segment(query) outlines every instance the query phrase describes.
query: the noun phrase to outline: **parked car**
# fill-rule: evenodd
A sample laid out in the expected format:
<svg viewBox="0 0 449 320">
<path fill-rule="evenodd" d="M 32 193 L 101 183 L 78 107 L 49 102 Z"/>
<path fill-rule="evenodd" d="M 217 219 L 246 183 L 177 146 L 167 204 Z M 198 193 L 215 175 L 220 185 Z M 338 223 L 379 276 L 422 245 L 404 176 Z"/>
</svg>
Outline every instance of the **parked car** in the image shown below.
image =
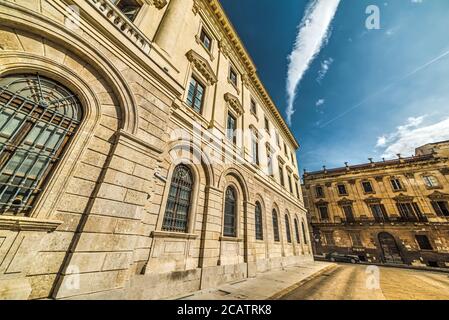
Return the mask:
<svg viewBox="0 0 449 320">
<path fill-rule="evenodd" d="M 360 259 L 358 256 L 352 255 L 348 255 L 335 252 L 331 253 L 325 255 L 326 259 L 332 262 L 342 262 L 351 263 L 353 264 L 360 263 Z"/>
</svg>

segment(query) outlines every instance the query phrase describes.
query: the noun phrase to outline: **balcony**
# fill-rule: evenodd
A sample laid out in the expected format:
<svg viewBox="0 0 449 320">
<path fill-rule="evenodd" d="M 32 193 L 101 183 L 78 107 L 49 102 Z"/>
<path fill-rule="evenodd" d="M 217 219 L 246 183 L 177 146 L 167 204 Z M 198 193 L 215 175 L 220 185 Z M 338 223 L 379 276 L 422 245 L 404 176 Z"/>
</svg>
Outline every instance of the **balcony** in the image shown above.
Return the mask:
<svg viewBox="0 0 449 320">
<path fill-rule="evenodd" d="M 148 55 L 151 49 L 151 41 L 109 0 L 88 0 L 87 2 L 92 6 L 104 17 L 122 34 L 132 42 L 144 53 Z"/>
</svg>

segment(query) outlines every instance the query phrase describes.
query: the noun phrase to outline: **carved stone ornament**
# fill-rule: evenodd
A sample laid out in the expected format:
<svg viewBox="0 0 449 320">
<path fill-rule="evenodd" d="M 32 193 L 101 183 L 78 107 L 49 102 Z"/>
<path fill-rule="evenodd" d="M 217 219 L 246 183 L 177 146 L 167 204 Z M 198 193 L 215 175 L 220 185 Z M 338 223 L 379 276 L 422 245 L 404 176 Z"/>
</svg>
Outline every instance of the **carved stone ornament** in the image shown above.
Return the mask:
<svg viewBox="0 0 449 320">
<path fill-rule="evenodd" d="M 235 96 L 230 93 L 226 93 L 224 96 L 225 101 L 226 101 L 233 112 L 239 116 L 243 115 L 244 111 L 243 107 L 239 100 L 239 98 Z"/>
<path fill-rule="evenodd" d="M 393 198 L 396 202 L 412 202 L 414 199 L 414 197 L 405 195 L 401 193 L 397 196 Z"/>
<path fill-rule="evenodd" d="M 153 0 L 153 5 L 158 9 L 163 9 L 167 4 L 167 0 Z"/>
<path fill-rule="evenodd" d="M 191 50 L 186 54 L 187 58 L 198 71 L 205 77 L 209 84 L 209 85 L 213 85 L 217 82 L 217 78 L 212 68 L 206 60 L 200 55 L 193 50 Z"/>
<path fill-rule="evenodd" d="M 371 197 L 364 199 L 364 202 L 368 204 L 378 204 L 380 203 L 382 199 L 371 196 Z"/>
<path fill-rule="evenodd" d="M 354 201 L 347 198 L 343 198 L 337 202 L 339 206 L 347 205 L 351 205 Z"/>
<path fill-rule="evenodd" d="M 429 195 L 429 199 L 431 199 L 433 201 L 449 201 L 449 194 L 442 193 L 438 191 L 436 191 Z"/>
</svg>

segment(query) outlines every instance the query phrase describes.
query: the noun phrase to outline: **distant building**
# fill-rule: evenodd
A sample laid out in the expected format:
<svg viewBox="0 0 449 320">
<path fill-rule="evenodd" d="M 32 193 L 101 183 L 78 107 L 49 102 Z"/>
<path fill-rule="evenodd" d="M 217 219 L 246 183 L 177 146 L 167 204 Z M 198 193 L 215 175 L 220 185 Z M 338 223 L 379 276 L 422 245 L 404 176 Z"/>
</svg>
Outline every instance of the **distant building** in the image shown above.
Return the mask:
<svg viewBox="0 0 449 320">
<path fill-rule="evenodd" d="M 449 267 L 449 141 L 445 141 L 426 145 L 416 149 L 416 156 L 380 162 L 372 162 L 365 164 L 313 172 L 304 174 L 304 196 L 306 206 L 309 210 L 315 253 L 319 255 L 332 252 L 358 255 L 363 261 L 375 263 L 386 263 L 416 265 L 425 265 L 433 267 Z"/>
</svg>

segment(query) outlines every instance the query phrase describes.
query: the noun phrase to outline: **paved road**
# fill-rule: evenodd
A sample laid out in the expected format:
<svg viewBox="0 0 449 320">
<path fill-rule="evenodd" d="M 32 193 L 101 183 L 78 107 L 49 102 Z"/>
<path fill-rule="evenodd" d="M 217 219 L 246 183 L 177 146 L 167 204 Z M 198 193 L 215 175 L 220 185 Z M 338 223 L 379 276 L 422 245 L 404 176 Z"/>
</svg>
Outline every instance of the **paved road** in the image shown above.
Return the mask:
<svg viewBox="0 0 449 320">
<path fill-rule="evenodd" d="M 420 271 L 396 268 L 377 267 L 361 265 L 340 264 L 333 269 L 284 296 L 281 300 L 430 300 L 449 300 L 449 274 L 443 273 Z"/>
</svg>

